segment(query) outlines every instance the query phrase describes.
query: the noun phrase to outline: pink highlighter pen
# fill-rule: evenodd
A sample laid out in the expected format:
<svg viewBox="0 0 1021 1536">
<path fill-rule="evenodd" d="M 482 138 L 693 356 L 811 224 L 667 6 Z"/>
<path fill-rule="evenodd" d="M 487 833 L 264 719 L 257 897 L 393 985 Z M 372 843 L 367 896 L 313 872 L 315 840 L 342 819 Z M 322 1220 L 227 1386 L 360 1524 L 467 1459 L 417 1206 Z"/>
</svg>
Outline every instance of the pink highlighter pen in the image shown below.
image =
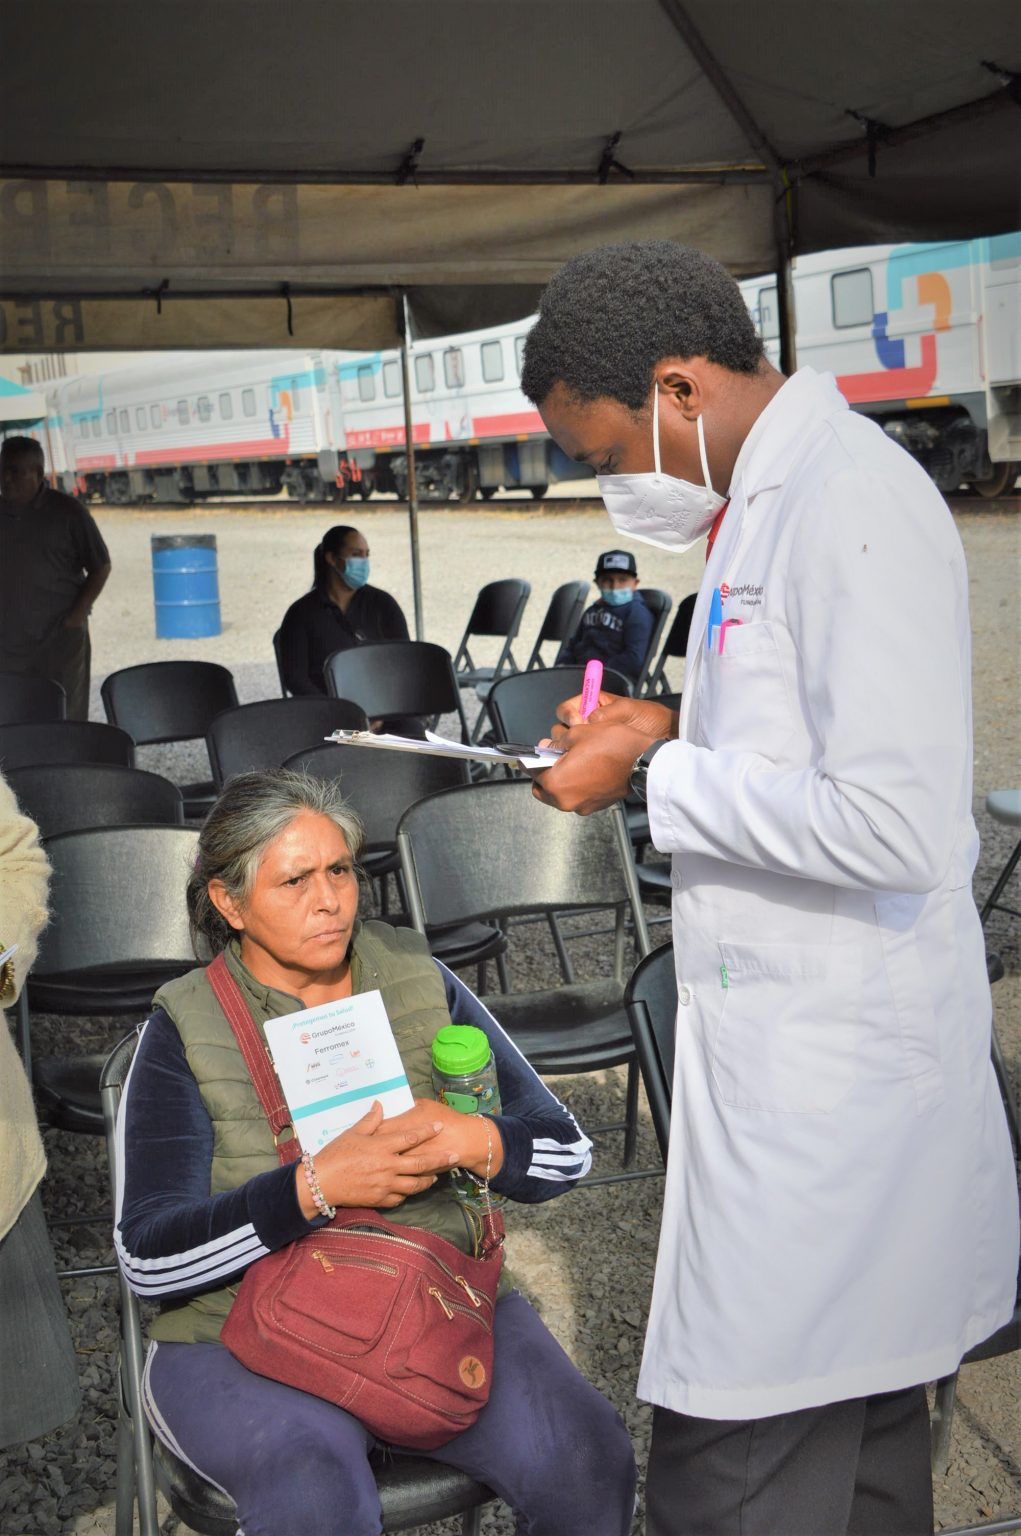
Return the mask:
<svg viewBox="0 0 1021 1536">
<path fill-rule="evenodd" d="M 601 689 L 604 669 L 602 662 L 597 659 L 592 659 L 586 664 L 581 699 L 581 718 L 585 721 L 597 706 Z"/>
</svg>

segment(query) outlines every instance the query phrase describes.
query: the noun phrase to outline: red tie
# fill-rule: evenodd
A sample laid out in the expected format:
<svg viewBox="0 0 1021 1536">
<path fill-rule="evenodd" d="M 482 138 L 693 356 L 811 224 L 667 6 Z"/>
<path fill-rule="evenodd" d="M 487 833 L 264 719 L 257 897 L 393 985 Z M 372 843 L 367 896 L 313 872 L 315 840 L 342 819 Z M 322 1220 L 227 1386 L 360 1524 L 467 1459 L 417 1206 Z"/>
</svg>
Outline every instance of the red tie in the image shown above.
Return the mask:
<svg viewBox="0 0 1021 1536">
<path fill-rule="evenodd" d="M 727 510 L 730 504 L 728 499 L 723 505 L 713 521 L 707 538 L 706 557 L 707 563 L 716 539 L 720 529 Z"/>
</svg>

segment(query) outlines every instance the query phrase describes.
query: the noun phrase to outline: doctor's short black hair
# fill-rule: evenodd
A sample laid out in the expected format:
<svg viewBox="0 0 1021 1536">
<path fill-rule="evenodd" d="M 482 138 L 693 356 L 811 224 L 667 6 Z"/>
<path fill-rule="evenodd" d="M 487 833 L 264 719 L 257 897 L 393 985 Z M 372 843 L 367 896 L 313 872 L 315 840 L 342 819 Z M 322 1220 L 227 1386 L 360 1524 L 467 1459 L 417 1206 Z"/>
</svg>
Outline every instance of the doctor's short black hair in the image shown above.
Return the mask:
<svg viewBox="0 0 1021 1536">
<path fill-rule="evenodd" d="M 736 282 L 720 263 L 699 250 L 668 241 L 640 241 L 597 247 L 570 260 L 555 275 L 542 294 L 537 321 L 526 338 L 520 388 L 535 405 L 541 405 L 558 381 L 582 402 L 608 396 L 637 411 L 647 404 L 654 366 L 663 356 L 702 357 L 736 373 L 754 374 L 763 360 L 763 345 Z"/>
</svg>

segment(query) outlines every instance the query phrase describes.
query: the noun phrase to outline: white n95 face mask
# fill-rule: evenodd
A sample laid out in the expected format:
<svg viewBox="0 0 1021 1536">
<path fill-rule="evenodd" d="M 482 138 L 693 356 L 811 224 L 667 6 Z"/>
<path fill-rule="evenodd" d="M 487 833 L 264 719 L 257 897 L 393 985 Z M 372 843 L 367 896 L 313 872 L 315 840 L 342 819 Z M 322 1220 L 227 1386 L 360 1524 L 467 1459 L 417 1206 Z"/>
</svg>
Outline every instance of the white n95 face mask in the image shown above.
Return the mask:
<svg viewBox="0 0 1021 1536">
<path fill-rule="evenodd" d="M 708 531 L 727 499 L 713 491 L 706 455 L 702 414 L 697 417 L 698 442 L 704 485 L 697 485 L 661 472 L 658 418 L 659 386 L 654 389 L 653 423 L 654 471 L 635 474 L 597 475 L 597 484 L 613 526 L 621 534 L 658 547 L 679 552 L 689 549 Z"/>
</svg>

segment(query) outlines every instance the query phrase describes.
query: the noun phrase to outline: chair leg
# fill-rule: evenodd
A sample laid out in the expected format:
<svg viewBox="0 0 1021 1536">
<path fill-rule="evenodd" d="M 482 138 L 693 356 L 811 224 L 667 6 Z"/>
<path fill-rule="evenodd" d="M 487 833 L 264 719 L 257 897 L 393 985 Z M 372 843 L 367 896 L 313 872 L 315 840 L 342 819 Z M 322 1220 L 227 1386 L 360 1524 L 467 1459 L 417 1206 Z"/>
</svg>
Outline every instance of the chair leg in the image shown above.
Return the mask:
<svg viewBox="0 0 1021 1536">
<path fill-rule="evenodd" d="M 547 919 L 554 946 L 561 969 L 564 982 L 569 985 L 574 983 L 575 978 L 573 968 L 565 947 L 563 938 L 555 912 L 548 912 Z"/>
<path fill-rule="evenodd" d="M 931 1463 L 934 1476 L 945 1476 L 949 1465 L 951 1433 L 958 1376 L 956 1372 L 952 1375 L 941 1379 L 937 1382 L 934 1405 L 931 1416 Z"/>
<path fill-rule="evenodd" d="M 131 1420 L 121 1404 L 118 1422 L 115 1521 L 115 1536 L 132 1536 L 134 1504 L 135 1479 L 134 1447 Z"/>
<path fill-rule="evenodd" d="M 637 1148 L 639 1071 L 637 1059 L 633 1058 L 628 1065 L 626 1092 L 626 1113 L 623 1167 L 628 1170 L 633 1165 Z"/>
<path fill-rule="evenodd" d="M 991 1046 L 992 1061 L 1000 1090 L 1004 1103 L 1008 1121 L 1016 1150 L 1021 1151 L 1021 1113 L 1019 1109 L 1018 1102 L 1013 1093 L 995 1023 L 992 1027 Z"/>
<path fill-rule="evenodd" d="M 510 992 L 509 973 L 505 954 L 497 954 L 495 957 L 495 963 L 501 992 L 505 994 Z"/>
<path fill-rule="evenodd" d="M 1021 841 L 1020 839 L 1004 867 L 993 889 L 980 912 L 980 921 L 983 928 L 991 911 L 997 907 L 999 898 L 1011 877 L 1021 855 Z"/>
</svg>

